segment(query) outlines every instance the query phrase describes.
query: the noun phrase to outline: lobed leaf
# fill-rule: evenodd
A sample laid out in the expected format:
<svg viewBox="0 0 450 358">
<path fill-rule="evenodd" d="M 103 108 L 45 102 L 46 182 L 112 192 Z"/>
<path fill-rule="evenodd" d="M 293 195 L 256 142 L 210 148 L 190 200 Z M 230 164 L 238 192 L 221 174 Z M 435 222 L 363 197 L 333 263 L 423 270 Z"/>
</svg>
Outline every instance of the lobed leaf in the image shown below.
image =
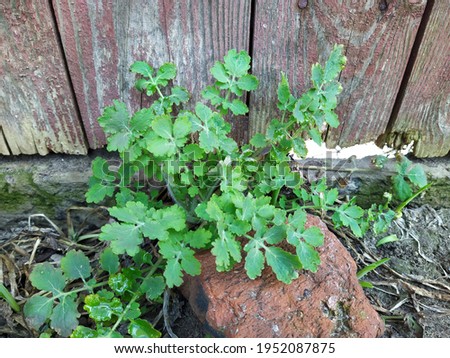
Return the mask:
<svg viewBox="0 0 450 358">
<path fill-rule="evenodd" d="M 54 267 L 49 263 L 45 262 L 36 265 L 30 275 L 30 280 L 34 287 L 40 290 L 49 291 L 56 295 L 60 293 L 64 290 L 65 284 L 65 280 L 63 274 L 61 270 Z"/>
<path fill-rule="evenodd" d="M 47 320 L 50 316 L 52 312 L 54 302 L 52 298 L 41 296 L 33 296 L 27 300 L 24 306 L 24 313 L 26 320 L 34 329 L 38 330 Z"/>
<path fill-rule="evenodd" d="M 103 251 L 100 256 L 99 262 L 103 270 L 107 271 L 110 275 L 117 273 L 117 272 L 119 268 L 119 259 L 118 257 L 109 246 L 103 250 Z"/>
<path fill-rule="evenodd" d="M 68 337 L 72 332 L 78 325 L 78 318 L 80 315 L 77 308 L 77 304 L 73 295 L 66 295 L 61 298 L 60 303 L 55 306 L 52 313 L 50 318 L 51 326 L 60 336 L 64 337 Z"/>
<path fill-rule="evenodd" d="M 250 68 L 250 63 L 251 59 L 249 55 L 243 50 L 238 53 L 235 49 L 233 49 L 228 51 L 227 55 L 224 56 L 224 66 L 230 75 L 237 77 L 241 77 L 247 74 Z"/>
<path fill-rule="evenodd" d="M 166 287 L 166 284 L 164 279 L 163 276 L 158 275 L 156 276 L 147 276 L 143 281 L 140 287 L 140 291 L 144 293 L 146 295 L 147 299 L 152 300 L 159 298 L 163 293 Z"/>
<path fill-rule="evenodd" d="M 302 266 L 297 256 L 289 253 L 285 251 L 278 247 L 265 247 L 265 256 L 267 264 L 271 267 L 276 276 L 278 280 L 283 282 L 289 284 L 299 276 L 297 270 L 301 269 Z"/>
<path fill-rule="evenodd" d="M 85 279 L 91 275 L 91 268 L 89 260 L 81 251 L 71 250 L 66 254 L 64 258 L 61 259 L 61 268 L 65 275 L 69 280 L 72 280 L 81 278 Z"/>
</svg>

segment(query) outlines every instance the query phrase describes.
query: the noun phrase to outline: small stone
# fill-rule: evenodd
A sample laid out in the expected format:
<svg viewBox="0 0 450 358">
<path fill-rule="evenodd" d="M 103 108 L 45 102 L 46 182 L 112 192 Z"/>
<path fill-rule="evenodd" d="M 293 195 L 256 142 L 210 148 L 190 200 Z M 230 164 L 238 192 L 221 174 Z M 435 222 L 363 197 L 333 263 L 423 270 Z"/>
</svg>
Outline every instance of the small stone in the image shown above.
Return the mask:
<svg viewBox="0 0 450 358">
<path fill-rule="evenodd" d="M 319 249 L 322 264 L 317 273 L 305 271 L 290 286 L 278 281 L 269 267 L 264 270 L 262 276 L 254 280 L 249 279 L 246 274 L 243 261 L 230 272 L 216 272 L 214 256 L 208 252 L 201 253 L 197 255 L 202 265 L 202 275 L 194 277 L 187 276 L 181 289 L 198 317 L 214 335 L 229 337 L 262 337 L 266 338 L 277 337 L 287 338 L 308 337 L 376 337 L 382 335 L 384 328 L 382 321 L 365 296 L 356 276 L 356 264 L 345 248 L 318 217 L 309 215 L 307 226 L 318 226 L 325 235 L 325 245 Z"/>
</svg>

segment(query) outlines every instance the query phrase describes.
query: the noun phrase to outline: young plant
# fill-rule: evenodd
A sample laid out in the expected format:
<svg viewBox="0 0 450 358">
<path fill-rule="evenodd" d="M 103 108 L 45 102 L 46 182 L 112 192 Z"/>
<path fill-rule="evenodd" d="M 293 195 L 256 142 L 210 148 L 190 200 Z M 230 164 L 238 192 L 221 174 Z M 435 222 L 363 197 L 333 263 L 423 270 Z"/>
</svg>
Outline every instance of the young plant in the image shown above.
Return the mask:
<svg viewBox="0 0 450 358">
<path fill-rule="evenodd" d="M 225 115 L 243 115 L 249 110 L 240 98 L 247 92 L 257 89 L 258 79 L 249 73 L 251 59 L 245 51 L 230 50 L 222 62 L 216 62 L 211 70 L 216 82 L 201 93 L 206 103 L 197 102 L 192 111 L 181 108 L 189 99 L 188 91 L 180 86 L 168 86 L 176 75 L 176 67 L 168 62 L 156 70 L 145 62 L 135 62 L 130 69 L 139 76 L 135 87 L 155 99 L 151 105 L 130 115 L 125 104 L 117 100 L 105 109 L 98 121 L 107 135 L 107 150 L 120 153 L 119 170 L 114 170 L 104 158 L 95 159 L 92 166 L 93 175 L 85 198 L 91 203 L 99 203 L 107 197 L 112 198 L 113 205 L 108 210 L 113 221 L 102 227 L 99 239 L 108 245 L 100 258 L 100 264 L 106 274 L 93 277 L 86 258 L 77 253 L 70 253 L 63 259 L 60 269 L 47 264 L 36 265 L 31 277 L 33 285 L 47 293 L 32 297 L 27 303 L 26 314 L 36 329 L 50 320 L 50 326 L 62 335 L 83 336 L 116 336 L 119 328 L 127 322 L 129 334 L 158 335 L 150 324 L 139 318 L 139 304 L 144 297 L 157 302 L 165 289 L 180 286 L 184 275 L 199 275 L 202 267 L 195 256 L 197 250 L 209 250 L 215 256 L 217 271 L 228 271 L 244 259 L 246 273 L 252 280 L 260 276 L 265 266 L 270 266 L 278 280 L 288 284 L 297 278 L 301 269 L 316 272 L 320 264 L 317 248 L 324 243 L 324 235 L 318 227 L 306 227 L 308 211 L 317 211 L 330 216 L 336 228 L 347 227 L 360 238 L 374 221 L 378 232 L 384 230 L 395 216 L 387 204 L 365 211 L 352 201 L 338 204 L 338 189 L 328 189 L 325 180 L 306 184 L 300 174 L 291 170 L 289 153 L 293 150 L 301 158 L 308 156 L 304 138 L 312 138 L 317 144 L 322 144 L 322 132 L 327 126 L 336 127 L 340 124 L 335 111 L 338 94 L 343 90 L 337 79 L 346 62 L 342 46 L 335 46 L 324 66 L 316 64 L 311 67 L 312 87 L 299 97 L 292 93 L 286 77 L 283 73 L 277 90 L 279 117 L 271 121 L 265 134 L 255 134 L 248 144 L 240 146 L 229 136 L 231 125 L 224 119 Z M 76 294 L 82 294 L 78 299 L 84 301 L 84 308 L 95 323 L 95 328 L 77 326 Z M 61 323 L 57 315 L 65 306 L 71 320 Z"/>
</svg>

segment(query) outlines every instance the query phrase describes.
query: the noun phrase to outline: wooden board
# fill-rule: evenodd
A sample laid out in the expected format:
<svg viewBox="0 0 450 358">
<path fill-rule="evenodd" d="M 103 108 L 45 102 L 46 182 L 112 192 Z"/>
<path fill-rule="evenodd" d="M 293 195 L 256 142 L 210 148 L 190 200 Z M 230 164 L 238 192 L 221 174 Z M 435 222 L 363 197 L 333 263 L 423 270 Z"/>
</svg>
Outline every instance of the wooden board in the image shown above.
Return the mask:
<svg viewBox="0 0 450 358">
<path fill-rule="evenodd" d="M 450 150 L 450 19 L 450 2 L 436 0 L 432 8 L 427 24 L 409 80 L 406 86 L 402 102 L 388 137 L 389 144 L 396 146 L 407 143 L 411 140 L 415 140 L 414 154 L 419 157 L 432 157 L 445 156 Z"/>
<path fill-rule="evenodd" d="M 149 1 L 145 0 L 123 1 L 117 0 L 79 1 L 53 0 L 57 20 L 75 91 L 90 147 L 95 148 L 101 147 L 105 142 L 103 133 L 96 120 L 101 113 L 103 107 L 111 104 L 112 100 L 118 98 L 125 102 L 132 111 L 138 109 L 145 100 L 133 87 L 135 78 L 134 74 L 129 73 L 129 67 L 135 60 L 144 60 L 156 67 L 167 61 L 173 61 L 178 68 L 178 78 L 175 82 L 198 94 L 206 84 L 213 83 L 208 69 L 231 48 L 249 50 L 250 9 L 251 2 L 246 0 L 194 1 L 183 1 L 167 0 Z M 235 125 L 235 133 L 238 138 L 247 132 L 247 121 Z"/>
<path fill-rule="evenodd" d="M 78 154 L 87 154 L 87 149 L 81 124 L 78 117 L 75 104 L 61 51 L 58 42 L 49 2 L 44 0 L 4 1 L 0 5 L 0 124 L 0 154 L 39 154 L 44 155 L 50 152 Z"/>
<path fill-rule="evenodd" d="M 348 59 L 347 66 L 341 76 L 344 90 L 340 97 L 338 112 L 342 124 L 337 130 L 329 130 L 327 137 L 328 146 L 348 146 L 376 139 L 386 128 L 424 9 L 425 1 L 411 0 L 399 0 L 387 1 L 388 8 L 380 10 L 381 1 L 346 1 L 330 0 L 308 1 L 256 0 L 256 7 L 253 50 L 254 58 L 253 73 L 261 78 L 262 86 L 250 99 L 251 110 L 250 117 L 250 129 L 252 133 L 264 131 L 267 124 L 276 114 L 276 90 L 280 76 L 280 70 L 286 72 L 297 96 L 309 86 L 311 65 L 317 61 L 324 63 L 335 43 L 344 44 Z"/>
</svg>

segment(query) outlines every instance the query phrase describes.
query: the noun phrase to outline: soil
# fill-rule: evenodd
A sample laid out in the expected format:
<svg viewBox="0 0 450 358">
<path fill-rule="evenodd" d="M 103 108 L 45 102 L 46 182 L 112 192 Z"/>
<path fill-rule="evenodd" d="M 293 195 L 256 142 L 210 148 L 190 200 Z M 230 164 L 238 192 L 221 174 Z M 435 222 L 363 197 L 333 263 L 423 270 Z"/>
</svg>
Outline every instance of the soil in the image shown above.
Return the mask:
<svg viewBox="0 0 450 358">
<path fill-rule="evenodd" d="M 373 283 L 374 288 L 365 289 L 366 295 L 385 321 L 386 330 L 383 337 L 450 337 L 450 209 L 436 209 L 425 205 L 418 207 L 405 209 L 401 218 L 395 221 L 387 235 L 394 234 L 400 239 L 377 248 L 375 244 L 381 238 L 368 234 L 363 240 L 359 241 L 344 235 L 339 236 L 342 242 L 352 254 L 360 269 L 381 258 L 390 258 L 389 262 L 366 275 L 363 280 Z M 59 241 L 59 234 L 44 220 L 29 229 L 28 222 L 18 223 L 15 228 L 0 232 L 0 280 L 9 290 L 14 292 L 19 301 L 29 293 L 24 268 L 37 240 L 47 248 L 34 260 L 37 262 L 46 260 L 45 253 L 51 256 L 63 254 L 64 244 Z M 206 337 L 210 336 L 197 319 L 187 303 L 179 293 L 172 291 L 169 313 L 173 334 L 179 337 Z M 12 312 L 4 300 L 0 299 L 0 337 L 28 337 L 32 336 L 21 316 Z M 164 328 L 161 319 L 156 328 Z M 15 258 L 14 262 L 6 258 Z M 16 270 L 10 268 L 15 264 Z"/>
</svg>

